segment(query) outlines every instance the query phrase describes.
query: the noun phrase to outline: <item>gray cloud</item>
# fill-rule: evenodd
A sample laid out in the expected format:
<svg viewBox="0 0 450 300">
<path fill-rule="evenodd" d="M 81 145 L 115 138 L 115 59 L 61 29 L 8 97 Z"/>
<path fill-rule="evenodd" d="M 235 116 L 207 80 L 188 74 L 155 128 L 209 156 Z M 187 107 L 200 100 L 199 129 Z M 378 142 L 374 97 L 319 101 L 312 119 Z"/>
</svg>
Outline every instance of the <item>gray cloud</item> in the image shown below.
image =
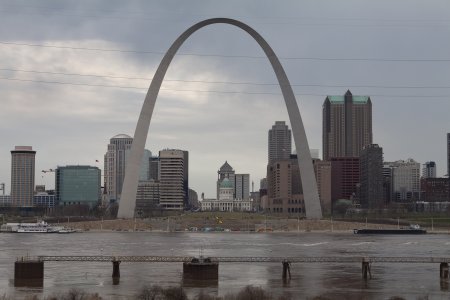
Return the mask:
<svg viewBox="0 0 450 300">
<path fill-rule="evenodd" d="M 66 73 L 151 78 L 164 52 L 178 35 L 195 22 L 211 17 L 232 17 L 248 23 L 264 36 L 280 57 L 410 59 L 414 61 L 400 62 L 281 59 L 292 84 L 321 85 L 295 87 L 311 148 L 321 148 L 321 105 L 326 94 L 343 94 L 349 87 L 354 94 L 370 95 L 374 104 L 374 141 L 383 146 L 386 160 L 413 158 L 423 163 L 428 160 L 437 160 L 439 175 L 445 174 L 445 133 L 449 131 L 450 89 L 385 88 L 389 86 L 450 86 L 450 62 L 418 62 L 414 59 L 449 59 L 450 4 L 446 1 L 281 1 L 75 1 L 49 1 L 1 1 L 0 6 L 0 42 L 55 45 L 71 47 L 132 50 L 138 52 L 114 52 L 36 47 L 0 44 L 0 69 L 31 70 Z M 150 80 L 55 75 L 0 70 L 0 77 L 94 85 L 140 87 L 144 89 L 121 88 L 0 80 L 0 135 L 3 141 L 0 146 L 0 181 L 10 185 L 10 150 L 16 145 L 32 145 L 37 151 L 37 171 L 65 164 L 95 164 L 95 159 L 102 160 L 109 138 L 118 133 L 132 134 Z M 165 81 L 156 106 L 146 148 L 154 152 L 167 147 L 179 147 L 190 151 L 190 175 L 192 188 L 209 196 L 214 196 L 216 170 L 227 159 L 237 172 L 250 173 L 256 185 L 265 172 L 267 155 L 267 131 L 275 121 L 288 119 L 281 95 L 277 86 L 214 84 L 195 82 Z M 179 53 L 218 54 L 223 56 L 176 56 L 165 78 L 187 80 L 276 83 L 275 77 L 261 50 L 244 32 L 226 25 L 214 25 L 195 33 L 181 49 Z M 42 176 L 38 171 L 36 182 L 53 186 L 51 175 Z M 269 94 L 204 93 L 197 90 L 256 92 Z M 253 56 L 245 58 L 229 58 L 222 55 Z M 322 85 L 343 85 L 330 88 Z"/>
</svg>

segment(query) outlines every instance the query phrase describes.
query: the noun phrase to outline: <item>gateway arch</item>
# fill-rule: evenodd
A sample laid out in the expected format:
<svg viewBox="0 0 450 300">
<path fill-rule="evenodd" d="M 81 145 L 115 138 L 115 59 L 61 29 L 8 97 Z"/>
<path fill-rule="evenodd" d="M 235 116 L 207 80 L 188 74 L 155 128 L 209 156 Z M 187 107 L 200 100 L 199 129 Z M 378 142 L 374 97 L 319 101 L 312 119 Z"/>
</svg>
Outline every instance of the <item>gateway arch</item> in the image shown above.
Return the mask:
<svg viewBox="0 0 450 300">
<path fill-rule="evenodd" d="M 237 20 L 226 18 L 212 18 L 200 22 L 190 27 L 178 37 L 165 54 L 153 78 L 145 98 L 136 128 L 130 154 L 127 163 L 118 214 L 118 218 L 133 218 L 135 211 L 137 187 L 138 187 L 138 175 L 150 124 L 151 118 L 159 91 L 166 72 L 174 56 L 185 40 L 198 30 L 208 25 L 220 23 L 229 24 L 238 27 L 246 32 L 259 44 L 269 60 L 276 75 L 278 81 L 286 104 L 298 157 L 298 161 L 303 189 L 306 217 L 309 219 L 321 219 L 322 213 L 312 161 L 304 127 L 294 93 L 284 70 L 279 60 L 272 49 L 262 36 L 249 26 Z"/>
</svg>

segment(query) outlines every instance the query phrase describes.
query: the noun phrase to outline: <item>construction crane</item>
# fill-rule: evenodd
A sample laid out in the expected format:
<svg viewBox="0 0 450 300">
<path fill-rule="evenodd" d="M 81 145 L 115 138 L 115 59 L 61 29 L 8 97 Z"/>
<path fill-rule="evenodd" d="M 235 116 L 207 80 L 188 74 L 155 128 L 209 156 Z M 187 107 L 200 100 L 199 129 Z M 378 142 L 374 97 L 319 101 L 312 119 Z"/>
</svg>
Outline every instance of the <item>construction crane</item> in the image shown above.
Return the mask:
<svg viewBox="0 0 450 300">
<path fill-rule="evenodd" d="M 40 171 L 43 173 L 54 172 L 56 171 L 53 169 L 49 169 L 48 170 L 44 170 Z"/>
</svg>

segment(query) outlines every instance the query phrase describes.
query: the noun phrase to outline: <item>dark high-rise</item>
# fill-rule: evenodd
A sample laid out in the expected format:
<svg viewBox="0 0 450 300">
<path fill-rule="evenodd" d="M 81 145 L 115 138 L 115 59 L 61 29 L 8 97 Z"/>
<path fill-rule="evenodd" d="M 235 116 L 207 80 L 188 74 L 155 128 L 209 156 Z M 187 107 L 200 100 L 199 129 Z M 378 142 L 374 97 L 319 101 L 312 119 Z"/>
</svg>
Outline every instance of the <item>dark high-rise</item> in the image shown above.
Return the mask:
<svg viewBox="0 0 450 300">
<path fill-rule="evenodd" d="M 286 160 L 290 159 L 291 149 L 291 131 L 285 123 L 284 121 L 276 121 L 268 133 L 268 159 L 269 163 L 278 160 Z"/>
<path fill-rule="evenodd" d="M 450 133 L 447 133 L 447 174 L 450 179 Z"/>
<path fill-rule="evenodd" d="M 359 194 L 361 207 L 370 209 L 381 208 L 384 206 L 383 184 L 384 180 L 383 175 L 383 149 L 376 144 L 370 144 L 363 148 L 360 155 L 360 187 Z"/>
<path fill-rule="evenodd" d="M 369 96 L 355 96 L 348 90 L 344 96 L 327 96 L 323 105 L 323 160 L 329 160 L 333 157 L 359 157 L 360 153 L 364 146 L 372 144 L 372 104 Z"/>
</svg>

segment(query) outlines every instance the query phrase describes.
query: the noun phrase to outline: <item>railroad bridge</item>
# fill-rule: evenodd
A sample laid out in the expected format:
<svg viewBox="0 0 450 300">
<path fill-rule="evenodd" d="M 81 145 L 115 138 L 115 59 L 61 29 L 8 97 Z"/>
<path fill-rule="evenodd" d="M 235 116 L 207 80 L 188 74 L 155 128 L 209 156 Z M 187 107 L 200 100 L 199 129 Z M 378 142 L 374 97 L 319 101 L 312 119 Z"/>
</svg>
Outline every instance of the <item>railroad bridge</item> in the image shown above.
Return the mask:
<svg viewBox="0 0 450 300">
<path fill-rule="evenodd" d="M 450 257 L 406 257 L 366 256 L 362 257 L 354 256 L 321 256 L 313 257 L 309 256 L 301 257 L 215 257 L 169 256 L 115 256 L 93 255 L 91 256 L 52 256 L 22 257 L 16 259 L 15 266 L 15 286 L 21 286 L 30 284 L 39 286 L 43 286 L 44 270 L 44 262 L 99 262 L 112 263 L 113 267 L 112 275 L 114 284 L 118 284 L 120 279 L 120 263 L 183 263 L 183 278 L 187 279 L 202 280 L 218 280 L 218 269 L 219 263 L 278 263 L 282 265 L 282 278 L 287 281 L 291 276 L 291 264 L 296 263 L 361 263 L 362 278 L 366 280 L 372 277 L 371 268 L 371 263 L 380 263 L 439 264 L 439 272 L 441 280 L 448 280 L 449 276 L 449 269 Z"/>
</svg>

